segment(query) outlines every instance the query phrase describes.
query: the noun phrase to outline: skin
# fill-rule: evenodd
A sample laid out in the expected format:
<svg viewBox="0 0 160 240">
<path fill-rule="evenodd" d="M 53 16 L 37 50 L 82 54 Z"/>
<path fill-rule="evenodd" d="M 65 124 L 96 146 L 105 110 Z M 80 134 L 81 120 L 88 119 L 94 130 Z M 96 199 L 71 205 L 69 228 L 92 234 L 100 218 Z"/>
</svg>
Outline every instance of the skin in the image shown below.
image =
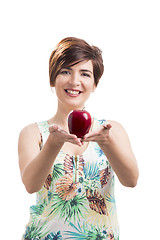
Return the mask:
<svg viewBox="0 0 160 240">
<path fill-rule="evenodd" d="M 57 76 L 55 84 L 55 91 L 58 99 L 57 112 L 52 118 L 48 120 L 50 134 L 41 151 L 40 152 L 39 145 L 40 141 L 41 141 L 38 127 L 35 123 L 27 126 L 20 132 L 18 145 L 19 163 L 22 180 L 28 192 L 33 193 L 39 191 L 42 187 L 60 150 L 71 155 L 78 155 L 82 154 L 88 146 L 89 141 L 97 142 L 107 157 L 113 169 L 117 175 L 120 181 L 124 186 L 131 187 L 135 187 L 137 183 L 139 173 L 136 160 L 132 150 L 128 136 L 121 124 L 117 122 L 109 120 L 92 132 L 92 126 L 89 133 L 85 135 L 83 139 L 79 139 L 74 135 L 69 133 L 67 118 L 69 113 L 74 109 L 83 109 L 87 100 L 94 91 L 95 91 L 96 87 L 94 83 L 93 67 L 91 59 L 90 61 L 85 61 L 75 65 L 68 69 L 61 69 L 60 74 Z M 65 89 L 78 89 L 82 93 L 76 96 L 71 94 L 66 93 Z M 111 124 L 111 128 L 107 127 Z"/>
</svg>

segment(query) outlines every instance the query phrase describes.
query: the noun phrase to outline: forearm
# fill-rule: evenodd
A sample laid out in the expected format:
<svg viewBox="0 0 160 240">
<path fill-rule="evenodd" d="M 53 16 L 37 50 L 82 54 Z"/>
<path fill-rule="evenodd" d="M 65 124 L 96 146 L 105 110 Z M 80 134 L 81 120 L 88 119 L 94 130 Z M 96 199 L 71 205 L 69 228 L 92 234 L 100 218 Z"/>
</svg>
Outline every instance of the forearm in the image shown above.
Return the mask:
<svg viewBox="0 0 160 240">
<path fill-rule="evenodd" d="M 106 156 L 109 162 L 120 181 L 123 185 L 128 187 L 132 187 L 136 186 L 138 177 L 138 169 L 137 165 L 136 160 L 133 153 L 130 148 L 129 150 L 123 146 L 123 143 L 119 141 L 117 141 L 115 137 L 111 134 L 110 134 L 106 143 L 98 143 L 102 150 Z"/>
<path fill-rule="evenodd" d="M 22 180 L 26 188 L 26 189 L 29 193 L 33 193 L 39 191 L 42 187 L 49 173 L 58 154 L 63 144 L 56 145 L 58 144 L 55 143 L 54 145 L 53 138 L 51 141 L 50 136 L 49 136 L 47 140 L 39 154 L 31 161 L 26 166 L 22 174 Z"/>
</svg>

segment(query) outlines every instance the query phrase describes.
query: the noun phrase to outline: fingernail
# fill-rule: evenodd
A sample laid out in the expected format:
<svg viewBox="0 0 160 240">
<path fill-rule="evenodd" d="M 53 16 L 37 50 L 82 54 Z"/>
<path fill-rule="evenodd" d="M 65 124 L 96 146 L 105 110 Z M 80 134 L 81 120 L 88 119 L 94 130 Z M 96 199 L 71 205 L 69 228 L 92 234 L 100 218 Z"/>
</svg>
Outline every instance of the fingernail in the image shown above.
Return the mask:
<svg viewBox="0 0 160 240">
<path fill-rule="evenodd" d="M 109 129 L 113 126 L 111 124 L 107 124 L 107 128 Z"/>
<path fill-rule="evenodd" d="M 105 129 L 109 129 L 113 126 L 112 125 L 108 123 L 107 125 L 103 125 L 103 126 Z"/>
</svg>

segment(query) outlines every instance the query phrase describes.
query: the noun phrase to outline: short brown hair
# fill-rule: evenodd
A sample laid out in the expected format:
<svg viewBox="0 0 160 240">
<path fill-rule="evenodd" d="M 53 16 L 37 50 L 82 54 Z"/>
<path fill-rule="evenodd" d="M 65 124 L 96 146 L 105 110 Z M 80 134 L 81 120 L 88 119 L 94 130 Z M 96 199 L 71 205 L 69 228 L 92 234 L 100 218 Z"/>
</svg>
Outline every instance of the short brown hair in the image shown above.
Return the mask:
<svg viewBox="0 0 160 240">
<path fill-rule="evenodd" d="M 103 73 L 104 69 L 103 61 L 102 56 L 102 51 L 97 47 L 89 45 L 87 42 L 81 39 L 73 37 L 69 37 L 61 40 L 58 44 L 55 49 L 51 54 L 49 61 L 49 70 L 50 84 L 53 88 L 55 85 L 55 81 L 57 76 L 62 68 L 69 67 L 70 67 L 83 61 L 87 60 L 91 60 L 93 65 L 93 69 L 95 85 L 97 86 L 100 79 Z"/>
</svg>

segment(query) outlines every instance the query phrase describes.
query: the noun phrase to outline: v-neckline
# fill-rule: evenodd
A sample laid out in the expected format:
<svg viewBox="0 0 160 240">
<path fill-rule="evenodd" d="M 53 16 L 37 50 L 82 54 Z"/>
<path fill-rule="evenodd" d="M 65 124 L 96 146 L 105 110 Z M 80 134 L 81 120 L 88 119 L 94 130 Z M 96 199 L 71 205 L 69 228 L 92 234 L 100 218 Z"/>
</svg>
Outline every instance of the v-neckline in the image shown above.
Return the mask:
<svg viewBox="0 0 160 240">
<path fill-rule="evenodd" d="M 86 153 L 88 150 L 91 144 L 91 142 L 88 142 L 88 144 L 85 150 L 83 150 L 85 151 L 80 154 L 72 155 L 68 153 L 65 152 L 61 149 L 59 153 L 60 155 L 60 153 L 64 155 L 64 156 L 69 155 L 70 157 L 79 156 L 79 157 L 82 156 L 86 155 Z"/>
</svg>

